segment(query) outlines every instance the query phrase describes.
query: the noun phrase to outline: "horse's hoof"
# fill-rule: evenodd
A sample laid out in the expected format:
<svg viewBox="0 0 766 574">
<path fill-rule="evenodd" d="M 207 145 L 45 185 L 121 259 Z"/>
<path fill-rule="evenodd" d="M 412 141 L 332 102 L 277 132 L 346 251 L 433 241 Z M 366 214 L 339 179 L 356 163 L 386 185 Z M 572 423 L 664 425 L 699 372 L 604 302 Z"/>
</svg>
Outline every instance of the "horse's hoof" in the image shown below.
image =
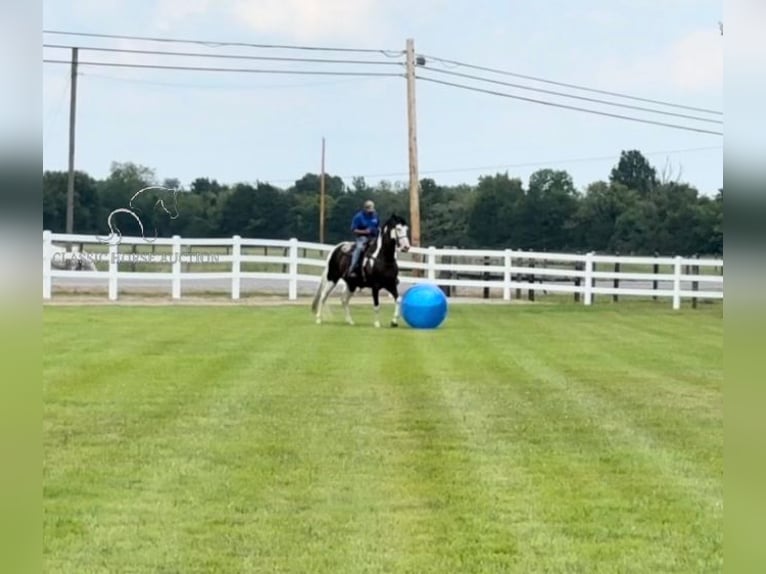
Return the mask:
<svg viewBox="0 0 766 574">
<path fill-rule="evenodd" d="M 398 322 L 394 321 L 391 321 L 390 325 L 393 329 L 394 328 L 398 327 Z"/>
<path fill-rule="evenodd" d="M 374 325 L 376 329 L 377 328 L 381 328 L 379 327 L 381 326 L 379 321 L 375 321 Z"/>
</svg>

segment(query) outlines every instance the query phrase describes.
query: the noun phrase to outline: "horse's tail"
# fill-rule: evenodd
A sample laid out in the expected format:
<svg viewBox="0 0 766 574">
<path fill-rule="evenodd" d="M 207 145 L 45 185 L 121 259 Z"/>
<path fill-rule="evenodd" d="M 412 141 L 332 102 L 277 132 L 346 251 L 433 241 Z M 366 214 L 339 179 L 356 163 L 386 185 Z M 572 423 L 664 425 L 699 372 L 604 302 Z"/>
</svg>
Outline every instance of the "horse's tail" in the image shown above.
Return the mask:
<svg viewBox="0 0 766 574">
<path fill-rule="evenodd" d="M 321 276 L 319 285 L 318 286 L 313 299 L 311 308 L 313 313 L 317 312 L 320 300 L 329 279 L 328 278 L 331 260 L 336 249 L 333 249 L 328 255 L 326 259 L 326 264 Z"/>
</svg>

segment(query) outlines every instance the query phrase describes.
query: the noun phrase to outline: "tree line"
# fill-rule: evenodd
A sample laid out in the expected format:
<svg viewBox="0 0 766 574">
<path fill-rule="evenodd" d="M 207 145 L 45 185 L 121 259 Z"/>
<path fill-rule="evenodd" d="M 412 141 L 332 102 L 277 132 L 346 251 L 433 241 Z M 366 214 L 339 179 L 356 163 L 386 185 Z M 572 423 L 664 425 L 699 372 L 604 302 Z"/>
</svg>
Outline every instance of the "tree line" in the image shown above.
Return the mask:
<svg viewBox="0 0 766 574">
<path fill-rule="evenodd" d="M 545 251 L 581 252 L 588 251 L 629 254 L 694 255 L 721 255 L 723 248 L 723 189 L 712 197 L 700 194 L 693 186 L 656 170 L 638 150 L 623 151 L 607 178 L 578 191 L 566 170 L 540 169 L 531 175 L 527 184 L 505 172 L 480 177 L 475 185 L 441 185 L 431 178 L 421 179 L 421 245 L 469 248 L 508 248 Z M 306 241 L 319 241 L 319 175 L 308 173 L 284 189 L 265 182 L 226 184 L 207 178 L 197 178 L 185 189 L 173 178 L 159 182 L 152 169 L 132 163 L 113 163 L 108 177 L 98 180 L 83 172 L 75 172 L 74 233 L 108 235 L 107 219 L 113 210 L 128 207 L 130 199 L 143 187 L 155 185 L 181 189 L 177 194 L 153 189 L 138 195 L 132 203 L 143 224 L 145 236 L 227 237 L 234 236 L 282 239 L 293 237 Z M 326 175 L 326 242 L 333 243 L 348 239 L 351 218 L 366 199 L 372 199 L 383 219 L 394 212 L 409 217 L 409 194 L 405 185 L 383 181 L 371 186 L 361 177 L 353 178 L 348 186 L 339 176 Z M 65 231 L 67 172 L 46 170 L 43 175 L 43 228 L 56 232 Z M 113 214 L 113 222 L 123 235 L 141 235 L 136 219 L 124 212 Z"/>
</svg>

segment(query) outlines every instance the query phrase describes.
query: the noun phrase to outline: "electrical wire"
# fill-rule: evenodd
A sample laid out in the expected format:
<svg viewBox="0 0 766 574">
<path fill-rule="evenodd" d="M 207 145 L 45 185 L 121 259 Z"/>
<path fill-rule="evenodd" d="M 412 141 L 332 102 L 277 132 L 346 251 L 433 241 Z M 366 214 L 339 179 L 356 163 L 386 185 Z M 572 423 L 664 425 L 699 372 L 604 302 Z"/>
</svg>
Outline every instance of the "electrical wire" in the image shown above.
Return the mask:
<svg viewBox="0 0 766 574">
<path fill-rule="evenodd" d="M 526 90 L 541 93 L 608 105 L 628 109 L 653 113 L 663 115 L 676 117 L 710 123 L 722 124 L 724 123 L 720 120 L 667 111 L 626 104 L 582 96 L 575 95 L 557 91 L 549 90 L 486 78 L 479 76 L 446 70 L 433 69 L 429 69 L 429 72 L 435 72 L 463 78 L 477 80 L 494 84 Z"/>
<path fill-rule="evenodd" d="M 172 82 L 163 82 L 133 78 L 114 76 L 102 74 L 80 72 L 79 75 L 90 78 L 142 85 L 176 88 L 196 89 L 203 90 L 225 90 L 247 91 L 273 89 L 304 88 L 343 85 L 358 81 L 356 78 L 351 78 L 305 83 L 283 84 L 253 85 L 228 85 L 224 84 L 212 85 Z"/>
<path fill-rule="evenodd" d="M 724 115 L 721 111 L 698 107 L 691 106 L 653 99 L 636 96 L 628 94 L 600 89 L 533 76 L 490 67 L 477 65 L 428 55 L 423 55 L 426 59 L 450 65 L 449 68 L 463 67 L 505 75 L 534 81 L 596 93 L 629 99 L 639 101 L 694 111 L 719 115 Z"/>
<path fill-rule="evenodd" d="M 397 57 L 404 54 L 404 50 L 394 50 L 362 48 L 335 47 L 255 43 L 224 41 L 212 41 L 174 38 L 152 37 L 116 34 L 91 33 L 79 32 L 71 32 L 56 30 L 43 30 L 43 34 L 98 38 L 174 43 L 180 43 L 201 45 L 209 47 L 241 47 L 265 49 L 283 49 L 313 51 L 321 51 L 359 53 L 379 53 L 389 57 Z"/>
<path fill-rule="evenodd" d="M 639 118 L 573 106 L 542 100 L 535 99 L 477 87 L 440 80 L 419 75 L 417 79 L 425 81 L 466 90 L 478 92 L 534 103 L 593 114 L 602 116 L 615 118 L 642 123 L 649 124 L 702 133 L 717 135 L 722 135 L 724 133 L 705 129 Z"/>
<path fill-rule="evenodd" d="M 216 72 L 253 73 L 268 74 L 297 75 L 353 76 L 380 77 L 404 77 L 404 73 L 380 72 L 345 71 L 310 70 L 259 69 L 251 68 L 238 68 L 204 67 L 168 65 L 107 62 L 78 61 L 78 65 L 85 66 L 98 66 L 124 68 L 193 71 Z M 71 60 L 43 59 L 44 63 L 71 65 Z"/>
<path fill-rule="evenodd" d="M 383 65 L 401 65 L 400 62 L 373 60 L 336 59 L 320 58 L 304 58 L 269 56 L 238 55 L 226 54 L 209 54 L 194 52 L 179 52 L 155 50 L 126 49 L 122 48 L 84 47 L 53 44 L 43 44 L 43 48 L 68 49 L 77 48 L 82 51 L 94 51 L 99 52 L 156 55 L 179 57 L 193 57 L 222 59 L 268 61 L 334 64 Z"/>
<path fill-rule="evenodd" d="M 490 165 L 470 167 L 449 168 L 426 170 L 420 170 L 420 175 L 456 173 L 521 168 L 551 165 L 555 165 L 615 160 L 614 154 L 599 156 L 542 161 L 538 161 L 510 164 Z M 722 146 L 707 146 L 701 147 L 645 152 L 641 153 L 646 157 L 675 154 L 718 150 L 722 150 Z M 342 175 L 330 174 L 345 180 L 350 180 L 356 177 L 368 179 L 381 178 L 404 177 L 408 176 L 410 172 L 402 171 L 400 172 L 389 172 L 365 174 Z M 262 180 L 274 184 L 294 183 L 296 178 L 267 179 Z"/>
</svg>

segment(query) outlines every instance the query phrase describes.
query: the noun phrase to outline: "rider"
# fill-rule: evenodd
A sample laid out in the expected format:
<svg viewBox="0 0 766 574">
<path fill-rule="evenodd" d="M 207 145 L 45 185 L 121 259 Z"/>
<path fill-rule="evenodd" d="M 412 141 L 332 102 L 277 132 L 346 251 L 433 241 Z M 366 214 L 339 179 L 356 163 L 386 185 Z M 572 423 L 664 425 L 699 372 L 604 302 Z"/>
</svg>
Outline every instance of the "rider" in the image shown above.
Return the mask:
<svg viewBox="0 0 766 574">
<path fill-rule="evenodd" d="M 357 276 L 357 267 L 362 254 L 368 243 L 377 237 L 379 225 L 379 221 L 373 201 L 367 200 L 364 204 L 363 209 L 359 211 L 354 215 L 351 226 L 351 230 L 355 237 L 355 248 L 353 254 L 348 276 L 352 278 Z"/>
</svg>

